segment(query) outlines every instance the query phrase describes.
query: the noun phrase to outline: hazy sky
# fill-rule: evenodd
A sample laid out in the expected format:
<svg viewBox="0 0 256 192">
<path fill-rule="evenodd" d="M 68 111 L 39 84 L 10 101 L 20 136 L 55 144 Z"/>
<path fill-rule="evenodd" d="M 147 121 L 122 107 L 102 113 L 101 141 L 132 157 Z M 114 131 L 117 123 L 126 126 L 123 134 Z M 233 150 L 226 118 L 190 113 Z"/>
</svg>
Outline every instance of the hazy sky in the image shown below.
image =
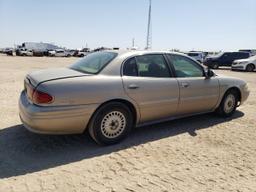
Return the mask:
<svg viewBox="0 0 256 192">
<path fill-rule="evenodd" d="M 131 46 L 132 42 L 132 38 L 135 38 L 135 43 L 139 48 L 144 48 L 146 43 L 147 14 L 148 10 L 148 0 L 37 0 L 0 0 L 0 47 L 11 46 L 27 41 L 38 42 L 52 42 L 58 45 L 70 48 L 78 48 L 85 47 L 86 43 L 92 48 L 101 46 L 126 48 Z M 175 48 L 183 50 L 189 50 L 193 49 L 204 50 L 236 50 L 242 48 L 256 48 L 256 0 L 153 0 L 152 5 L 152 17 L 153 49 L 162 49 Z"/>
</svg>

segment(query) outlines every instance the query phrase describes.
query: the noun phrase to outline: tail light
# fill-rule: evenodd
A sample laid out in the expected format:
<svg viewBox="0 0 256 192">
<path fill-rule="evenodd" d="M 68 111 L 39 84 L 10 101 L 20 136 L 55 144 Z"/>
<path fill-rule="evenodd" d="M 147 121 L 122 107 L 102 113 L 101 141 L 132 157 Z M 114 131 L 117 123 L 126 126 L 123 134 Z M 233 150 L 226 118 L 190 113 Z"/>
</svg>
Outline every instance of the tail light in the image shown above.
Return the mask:
<svg viewBox="0 0 256 192">
<path fill-rule="evenodd" d="M 51 103 L 53 101 L 53 97 L 47 93 L 40 91 L 34 89 L 33 95 L 32 99 L 34 103 L 41 104 Z"/>
<path fill-rule="evenodd" d="M 51 103 L 53 101 L 53 97 L 50 94 L 37 90 L 29 84 L 25 83 L 25 90 L 28 98 L 32 101 L 37 104 L 42 104 Z"/>
</svg>

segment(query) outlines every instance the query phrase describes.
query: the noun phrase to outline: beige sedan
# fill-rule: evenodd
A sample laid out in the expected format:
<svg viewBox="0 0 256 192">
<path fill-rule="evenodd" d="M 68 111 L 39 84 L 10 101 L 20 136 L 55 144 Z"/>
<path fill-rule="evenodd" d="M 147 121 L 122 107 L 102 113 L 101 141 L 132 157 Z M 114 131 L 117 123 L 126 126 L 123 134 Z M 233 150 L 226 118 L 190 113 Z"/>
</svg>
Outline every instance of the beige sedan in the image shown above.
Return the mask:
<svg viewBox="0 0 256 192">
<path fill-rule="evenodd" d="M 67 68 L 60 68 L 37 71 L 27 75 L 24 82 L 24 90 L 21 94 L 19 103 L 20 113 L 20 117 L 25 127 L 30 130 L 37 133 L 54 134 L 65 134 L 82 133 L 88 128 L 91 136 L 97 143 L 107 145 L 119 142 L 125 138 L 133 127 L 169 120 L 181 117 L 210 112 L 214 111 L 224 117 L 231 116 L 239 105 L 240 105 L 248 98 L 249 91 L 245 81 L 236 78 L 219 76 L 210 70 L 205 68 L 197 62 L 191 58 L 182 54 L 167 52 L 139 51 L 122 52 L 118 51 L 104 51 L 90 54 Z"/>
</svg>

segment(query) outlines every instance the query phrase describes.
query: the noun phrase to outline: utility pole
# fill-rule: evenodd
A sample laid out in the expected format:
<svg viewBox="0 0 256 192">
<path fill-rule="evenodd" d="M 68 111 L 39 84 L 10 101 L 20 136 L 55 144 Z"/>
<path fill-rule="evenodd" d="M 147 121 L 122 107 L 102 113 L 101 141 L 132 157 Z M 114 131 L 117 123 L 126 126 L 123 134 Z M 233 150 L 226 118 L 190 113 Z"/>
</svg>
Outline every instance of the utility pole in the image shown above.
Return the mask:
<svg viewBox="0 0 256 192">
<path fill-rule="evenodd" d="M 149 6 L 148 19 L 147 32 L 146 47 L 145 49 L 148 50 L 152 48 L 152 28 L 151 13 L 151 0 L 149 0 Z"/>
</svg>

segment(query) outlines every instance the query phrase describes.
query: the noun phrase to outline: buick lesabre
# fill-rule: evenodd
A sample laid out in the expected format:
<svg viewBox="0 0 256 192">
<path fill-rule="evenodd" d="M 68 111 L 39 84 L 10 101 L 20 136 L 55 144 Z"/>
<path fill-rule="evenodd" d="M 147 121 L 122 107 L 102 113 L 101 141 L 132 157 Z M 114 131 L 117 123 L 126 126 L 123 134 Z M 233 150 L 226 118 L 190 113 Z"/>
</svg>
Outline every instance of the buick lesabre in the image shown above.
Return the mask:
<svg viewBox="0 0 256 192">
<path fill-rule="evenodd" d="M 169 120 L 181 117 L 210 112 L 215 112 L 224 117 L 231 116 L 239 105 L 247 99 L 249 92 L 246 82 L 240 79 L 216 75 L 213 71 L 204 67 L 190 57 L 178 53 L 154 51 L 104 51 L 90 54 L 66 68 L 49 69 L 32 72 L 25 77 L 24 84 L 24 90 L 21 94 L 19 102 L 20 118 L 26 128 L 36 133 L 53 134 L 67 134 L 82 133 L 88 129 L 90 135 L 99 144 L 107 145 L 119 142 L 125 138 L 133 127 Z"/>
</svg>

